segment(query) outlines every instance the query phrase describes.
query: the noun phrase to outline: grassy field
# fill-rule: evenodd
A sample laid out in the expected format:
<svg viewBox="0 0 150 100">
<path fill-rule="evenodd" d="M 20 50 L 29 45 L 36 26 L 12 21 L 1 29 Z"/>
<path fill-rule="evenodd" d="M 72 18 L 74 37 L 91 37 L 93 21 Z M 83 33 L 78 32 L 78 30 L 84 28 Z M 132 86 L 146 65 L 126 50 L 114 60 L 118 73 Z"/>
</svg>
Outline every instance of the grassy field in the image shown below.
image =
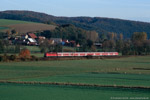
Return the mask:
<svg viewBox="0 0 150 100">
<path fill-rule="evenodd" d="M 27 46 L 23 47 L 26 48 L 32 53 L 36 53 L 34 52 L 40 53 L 40 48 L 37 46 Z"/>
<path fill-rule="evenodd" d="M 55 29 L 55 26 L 51 25 L 41 24 L 43 23 L 37 23 L 25 21 L 11 20 L 4 19 L 0 19 L 0 28 L 1 26 L 0 31 L 4 31 L 4 32 L 8 30 L 9 28 L 9 30 L 14 29 L 18 32 L 21 33 L 33 32 L 38 31 L 47 30 L 51 30 Z"/>
<path fill-rule="evenodd" d="M 34 23 L 32 22 L 22 21 L 14 20 L 2 19 L 0 19 L 0 26 L 5 26 L 10 25 L 21 24 Z"/>
<path fill-rule="evenodd" d="M 149 92 L 148 90 L 138 89 L 140 90 L 134 89 L 128 89 L 110 88 L 94 88 L 82 87 L 64 86 L 51 86 L 43 85 L 45 86 L 37 85 L 33 85 L 35 86 L 29 85 L 25 85 L 7 84 L 0 84 L 0 90 L 1 88 L 0 94 L 1 100 L 10 100 L 11 97 L 11 100 L 111 100 L 111 97 L 129 97 L 127 98 L 136 97 L 149 97 Z"/>
<path fill-rule="evenodd" d="M 9 28 L 7 27 L 0 27 L 0 31 L 3 30 L 5 30 Z"/>
<path fill-rule="evenodd" d="M 104 73 L 87 73 L 83 74 L 67 75 L 50 76 L 48 77 L 34 78 L 20 79 L 16 81 L 27 81 L 31 82 L 29 81 L 45 82 L 56 82 L 60 83 L 59 82 L 63 83 L 67 82 L 68 83 L 74 83 L 91 84 L 108 85 L 126 86 L 143 86 L 141 87 L 148 86 L 149 88 L 150 84 L 150 77 L 149 77 L 150 75 L 146 75 L 132 74 L 120 74 Z"/>
<path fill-rule="evenodd" d="M 125 86 L 129 86 L 150 87 L 150 56 L 141 56 L 139 57 L 129 57 L 117 59 L 99 59 L 79 60 L 57 61 L 50 61 L 28 62 L 16 62 L 4 63 L 0 63 L 0 80 L 7 81 L 13 81 L 42 82 L 53 82 L 74 83 L 91 84 L 104 85 Z M 103 87 L 96 88 L 92 87 L 64 86 L 41 85 L 32 84 L 34 85 L 12 84 L 13 83 L 8 84 L 0 83 L 0 91 L 0 97 L 4 100 L 9 100 L 9 96 L 14 100 L 18 100 L 15 95 L 22 100 L 28 99 L 29 100 L 39 100 L 43 99 L 39 97 L 40 93 L 42 97 L 45 97 L 44 100 L 49 100 L 50 98 L 54 98 L 51 100 L 61 100 L 59 99 L 66 100 L 110 100 L 110 97 L 150 97 L 150 89 L 142 89 L 110 88 Z M 17 95 L 18 92 L 21 95 Z M 25 94 L 29 96 L 25 97 Z M 36 95 L 38 95 L 37 98 L 36 99 Z"/>
</svg>

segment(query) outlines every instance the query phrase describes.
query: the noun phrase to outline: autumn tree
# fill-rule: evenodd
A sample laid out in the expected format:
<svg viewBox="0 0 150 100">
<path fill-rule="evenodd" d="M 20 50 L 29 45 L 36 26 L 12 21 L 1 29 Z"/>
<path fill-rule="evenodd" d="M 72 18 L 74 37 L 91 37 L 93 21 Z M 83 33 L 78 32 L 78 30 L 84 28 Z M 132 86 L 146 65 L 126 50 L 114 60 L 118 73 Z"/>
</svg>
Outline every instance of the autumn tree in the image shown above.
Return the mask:
<svg viewBox="0 0 150 100">
<path fill-rule="evenodd" d="M 28 49 L 24 49 L 20 51 L 22 52 L 19 53 L 19 57 L 24 59 L 29 58 L 30 58 L 30 51 Z"/>
<path fill-rule="evenodd" d="M 10 30 L 6 31 L 7 36 L 10 36 L 12 34 Z"/>
<path fill-rule="evenodd" d="M 113 40 L 106 40 L 108 41 L 104 41 L 102 45 L 103 45 L 103 50 L 106 51 L 114 51 L 114 50 L 116 46 L 116 42 Z"/>
<path fill-rule="evenodd" d="M 98 39 L 99 36 L 97 32 L 95 31 L 87 31 L 89 32 L 85 32 L 87 33 L 85 34 L 87 39 L 88 41 L 88 39 L 94 42 Z"/>
<path fill-rule="evenodd" d="M 119 35 L 119 40 L 123 40 L 123 34 L 121 32 Z"/>
<path fill-rule="evenodd" d="M 145 32 L 134 32 L 132 36 L 132 41 L 142 41 L 147 40 L 147 33 Z"/>
<path fill-rule="evenodd" d="M 134 32 L 131 39 L 132 41 L 134 54 L 136 55 L 140 55 L 145 51 L 144 48 L 144 43 L 147 39 L 147 33 L 143 32 Z"/>
<path fill-rule="evenodd" d="M 108 35 L 107 35 L 109 40 L 117 40 L 118 38 L 118 37 L 117 33 L 111 32 L 109 32 Z"/>
</svg>

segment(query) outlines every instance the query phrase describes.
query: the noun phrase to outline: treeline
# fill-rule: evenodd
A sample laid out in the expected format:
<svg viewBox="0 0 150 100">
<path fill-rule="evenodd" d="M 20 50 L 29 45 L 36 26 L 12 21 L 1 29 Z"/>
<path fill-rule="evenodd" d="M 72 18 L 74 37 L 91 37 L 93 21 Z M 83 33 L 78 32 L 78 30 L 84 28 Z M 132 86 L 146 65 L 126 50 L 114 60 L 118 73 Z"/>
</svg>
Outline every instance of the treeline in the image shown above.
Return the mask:
<svg viewBox="0 0 150 100">
<path fill-rule="evenodd" d="M 80 44 L 82 47 L 81 48 L 76 50 L 77 51 L 85 51 L 89 50 L 92 46 L 94 42 L 99 40 L 99 36 L 97 32 L 95 31 L 87 31 L 80 28 L 75 27 L 74 25 L 66 24 L 67 25 L 62 25 L 58 27 L 55 30 L 49 31 L 50 30 L 46 31 L 40 32 L 35 35 L 39 36 L 43 36 L 47 38 L 47 40 L 45 40 L 45 41 L 41 43 L 39 42 L 40 43 L 39 46 L 40 47 L 42 52 L 61 52 L 62 50 L 62 45 L 60 44 L 55 45 L 51 45 L 49 41 L 48 40 L 48 39 L 53 38 L 62 38 L 64 40 L 75 41 L 75 44 Z M 69 45 L 73 47 L 75 46 L 73 45 Z"/>
<path fill-rule="evenodd" d="M 109 32 L 113 32 L 118 34 L 121 33 L 124 35 L 124 38 L 130 38 L 134 32 L 146 32 L 149 38 L 150 36 L 150 23 L 139 22 L 126 20 L 117 19 L 109 18 L 93 17 L 95 18 L 87 17 L 57 17 L 42 13 L 35 12 L 29 11 L 6 11 L 4 12 L 0 12 L 0 18 L 6 19 L 19 20 L 29 21 L 40 22 L 48 24 L 60 25 L 67 24 L 72 24 L 77 27 L 81 28 L 85 30 L 90 30 L 90 31 L 94 30 L 100 34 L 108 34 Z"/>
<path fill-rule="evenodd" d="M 19 53 L 20 51 L 20 45 L 10 45 L 9 41 L 7 40 L 0 39 L 0 54 L 3 53 Z"/>
<path fill-rule="evenodd" d="M 116 51 L 122 53 L 124 55 L 149 55 L 150 53 L 150 41 L 147 36 L 147 33 L 145 32 L 134 32 L 130 39 L 123 39 L 123 34 L 120 34 L 118 39 L 116 36 L 118 36 L 114 33 L 111 33 L 109 34 L 110 38 L 106 40 L 103 41 L 103 51 Z"/>
<path fill-rule="evenodd" d="M 65 39 L 72 40 L 76 41 L 81 44 L 84 40 L 88 40 L 88 39 L 94 42 L 98 39 L 99 36 L 97 32 L 95 31 L 87 31 L 80 28 L 75 27 L 74 25 L 68 24 L 63 24 L 65 25 L 61 25 L 54 30 L 48 30 L 41 32 L 35 34 L 38 36 L 43 36 L 49 39 L 52 38 L 62 38 L 63 40 Z"/>
<path fill-rule="evenodd" d="M 9 55 L 6 53 L 5 53 L 2 55 L 1 53 L 0 58 L 0 62 L 4 62 L 15 61 L 38 61 L 39 59 L 39 58 L 33 55 L 31 55 L 29 50 L 25 48 L 21 50 L 18 54 L 19 55 L 13 54 Z"/>
</svg>

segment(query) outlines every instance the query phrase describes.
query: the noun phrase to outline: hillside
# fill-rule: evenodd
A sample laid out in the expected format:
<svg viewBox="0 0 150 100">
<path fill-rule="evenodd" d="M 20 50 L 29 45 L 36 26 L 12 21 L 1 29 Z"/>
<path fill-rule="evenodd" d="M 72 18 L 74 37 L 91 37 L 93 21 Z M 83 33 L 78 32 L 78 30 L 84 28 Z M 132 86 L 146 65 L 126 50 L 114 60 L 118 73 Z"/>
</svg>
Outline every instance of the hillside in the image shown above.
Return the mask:
<svg viewBox="0 0 150 100">
<path fill-rule="evenodd" d="M 0 18 L 7 19 L 21 20 L 28 21 L 36 22 L 49 23 L 53 23 L 53 22 L 57 24 L 72 24 L 80 28 L 82 28 L 86 30 L 94 30 L 98 32 L 100 34 L 105 33 L 103 34 L 107 34 L 109 32 L 114 32 L 120 34 L 118 33 L 123 33 L 123 34 L 125 38 L 129 38 L 133 33 L 134 32 L 147 32 L 149 37 L 150 37 L 150 23 L 140 22 L 126 20 L 118 19 L 109 18 L 93 17 L 94 18 L 88 17 L 58 17 L 42 13 L 35 12 L 31 11 L 2 11 L 4 12 L 0 12 Z"/>
<path fill-rule="evenodd" d="M 51 25 L 44 24 L 40 23 L 31 22 L 25 21 L 14 20 L 0 19 L 0 31 L 6 32 L 4 31 L 15 29 L 17 32 L 22 33 L 32 32 L 36 31 L 51 30 L 55 29 L 55 26 Z"/>
</svg>

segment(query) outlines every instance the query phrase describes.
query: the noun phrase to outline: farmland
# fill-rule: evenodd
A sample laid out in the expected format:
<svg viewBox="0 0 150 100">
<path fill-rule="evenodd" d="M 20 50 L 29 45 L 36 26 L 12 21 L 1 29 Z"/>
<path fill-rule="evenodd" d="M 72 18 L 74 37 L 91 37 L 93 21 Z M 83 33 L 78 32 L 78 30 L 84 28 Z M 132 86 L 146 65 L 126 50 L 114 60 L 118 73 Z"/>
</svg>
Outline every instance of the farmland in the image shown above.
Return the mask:
<svg viewBox="0 0 150 100">
<path fill-rule="evenodd" d="M 1 100 L 10 100 L 11 97 L 11 100 L 110 100 L 111 97 L 124 97 L 126 93 L 126 97 L 137 97 L 135 96 L 142 97 L 148 97 L 149 95 L 149 91 L 147 90 L 126 89 L 108 88 L 97 88 L 79 87 L 75 87 L 69 86 L 71 87 L 65 86 L 53 86 L 43 85 L 45 86 L 37 85 L 33 85 L 35 86 L 29 85 L 24 85 L 6 84 L 0 84 L 0 89 L 3 91 L 0 91 L 0 94 Z"/>
<path fill-rule="evenodd" d="M 51 25 L 48 25 L 40 23 L 36 23 L 24 21 L 13 20 L 1 19 L 0 20 L 0 31 L 4 31 L 4 32 L 8 30 L 9 28 L 9 30 L 14 29 L 18 32 L 21 33 L 33 32 L 38 31 L 47 30 L 51 30 L 55 29 L 55 26 Z"/>
<path fill-rule="evenodd" d="M 111 97 L 149 97 L 150 93 L 150 88 L 149 90 L 150 84 L 150 56 L 140 56 L 136 57 L 128 57 L 117 59 L 98 59 L 78 60 L 50 61 L 28 62 L 16 62 L 4 63 L 0 63 L 0 81 L 19 82 L 43 82 L 53 83 L 51 82 L 70 84 L 86 84 L 92 87 L 84 86 L 57 85 L 35 84 L 28 84 L 4 83 L 0 83 L 0 96 L 2 100 L 9 100 L 9 96 L 13 100 L 20 100 L 18 99 L 24 100 L 26 99 L 31 100 L 35 99 L 40 100 L 44 98 L 44 100 L 49 100 L 50 98 L 53 100 L 61 100 L 59 99 L 66 100 L 99 100 L 100 98 L 104 100 L 110 100 Z M 115 86 L 115 87 L 94 87 L 91 85 L 96 85 Z M 115 88 L 117 86 L 127 86 L 132 88 Z M 134 87 L 148 87 L 148 89 L 136 88 L 131 89 Z"/>
</svg>

